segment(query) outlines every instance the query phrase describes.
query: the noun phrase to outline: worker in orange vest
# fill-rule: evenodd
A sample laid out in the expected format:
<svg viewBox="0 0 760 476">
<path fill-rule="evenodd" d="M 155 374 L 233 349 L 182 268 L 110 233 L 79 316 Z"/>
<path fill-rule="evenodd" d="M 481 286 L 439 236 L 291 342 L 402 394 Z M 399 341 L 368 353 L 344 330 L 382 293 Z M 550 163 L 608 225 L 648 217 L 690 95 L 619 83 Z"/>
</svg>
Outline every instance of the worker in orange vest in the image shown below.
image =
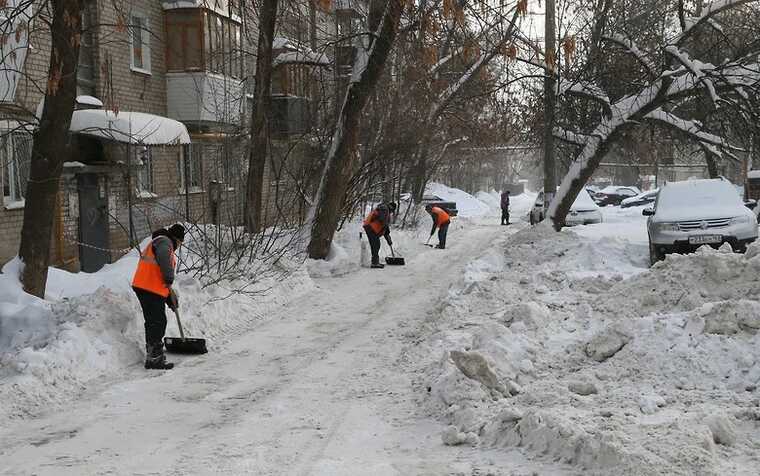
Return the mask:
<svg viewBox="0 0 760 476">
<path fill-rule="evenodd" d="M 164 352 L 163 341 L 167 323 L 165 305 L 175 310 L 178 305 L 178 297 L 176 292 L 172 287 L 175 275 L 176 259 L 176 251 L 183 243 L 186 229 L 180 224 L 175 224 L 167 229 L 161 228 L 153 233 L 151 241 L 141 253 L 137 268 L 133 278 L 132 285 L 142 308 L 145 324 L 146 354 L 145 369 L 173 369 L 173 363 L 167 362 Z"/>
<path fill-rule="evenodd" d="M 436 248 L 441 249 L 445 249 L 447 232 L 450 224 L 450 215 L 442 208 L 428 204 L 425 208 L 426 210 L 431 216 L 433 220 L 433 224 L 430 235 L 431 238 L 435 232 L 436 228 L 438 228 L 438 236 L 439 242 Z"/>
<path fill-rule="evenodd" d="M 391 215 L 396 212 L 396 203 L 392 202 L 386 204 L 381 202 L 365 219 L 363 223 L 363 227 L 367 236 L 370 246 L 372 258 L 371 259 L 371 268 L 381 269 L 385 266 L 379 262 L 380 236 L 384 236 L 389 246 L 392 246 L 392 242 L 389 225 L 391 219 Z"/>
</svg>

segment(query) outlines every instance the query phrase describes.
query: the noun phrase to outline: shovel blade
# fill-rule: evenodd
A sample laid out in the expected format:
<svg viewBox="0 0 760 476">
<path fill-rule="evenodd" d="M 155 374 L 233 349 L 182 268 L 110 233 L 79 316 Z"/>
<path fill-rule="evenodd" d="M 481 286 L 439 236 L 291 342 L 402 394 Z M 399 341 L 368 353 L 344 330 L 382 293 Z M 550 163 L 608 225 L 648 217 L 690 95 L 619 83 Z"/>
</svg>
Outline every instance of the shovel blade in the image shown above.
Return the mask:
<svg viewBox="0 0 760 476">
<path fill-rule="evenodd" d="M 386 256 L 385 261 L 387 265 L 405 265 L 405 259 L 402 257 L 387 257 Z"/>
<path fill-rule="evenodd" d="M 197 338 L 191 338 L 165 337 L 164 340 L 164 344 L 167 352 L 179 354 L 204 354 L 208 352 L 205 339 Z"/>
</svg>

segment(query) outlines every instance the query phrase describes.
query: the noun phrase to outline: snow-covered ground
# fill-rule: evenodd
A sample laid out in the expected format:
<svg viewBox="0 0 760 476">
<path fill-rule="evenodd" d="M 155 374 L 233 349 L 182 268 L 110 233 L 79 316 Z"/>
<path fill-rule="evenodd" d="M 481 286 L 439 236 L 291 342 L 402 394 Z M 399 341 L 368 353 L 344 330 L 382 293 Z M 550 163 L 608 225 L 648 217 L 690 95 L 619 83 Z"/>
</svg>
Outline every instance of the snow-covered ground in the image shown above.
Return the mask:
<svg viewBox="0 0 760 476">
<path fill-rule="evenodd" d="M 0 474 L 390 474 L 756 474 L 760 463 L 760 415 L 758 347 L 760 246 L 751 246 L 746 256 L 710 250 L 687 256 L 671 256 L 649 270 L 645 221 L 640 208 L 603 207 L 604 223 L 554 232 L 544 225 L 530 229 L 525 220 L 535 194 L 512 197 L 512 226 L 498 226 L 498 192 L 467 194 L 435 183 L 428 191 L 458 204 L 460 216 L 453 221 L 447 251 L 423 247 L 429 228 L 393 231 L 394 247 L 408 265 L 377 270 L 359 268 L 359 223 L 349 224 L 338 235 L 330 261 L 295 266 L 286 283 L 261 283 L 271 291 L 253 300 L 237 294 L 218 301 L 224 290 L 184 277 L 179 282 L 187 333 L 209 339 L 209 355 L 175 358 L 179 365 L 169 373 L 142 370 L 142 318 L 128 285 L 137 257 L 129 256 L 93 275 L 54 272 L 46 302 L 20 294 L 13 276 L 13 262 L 0 275 L 0 416 L 7 423 L 0 430 Z M 171 318 L 168 334 L 177 334 Z"/>
<path fill-rule="evenodd" d="M 565 230 L 558 235 L 542 227 L 522 230 L 507 240 L 504 248 L 491 248 L 468 266 L 461 284 L 450 291 L 438 314 L 430 317 L 420 344 L 407 350 L 406 359 L 419 363 L 415 382 L 421 405 L 451 426 L 441 435 L 445 443 L 521 449 L 533 459 L 565 463 L 581 474 L 758 474 L 760 463 L 760 399 L 757 394 L 760 366 L 757 358 L 760 324 L 759 282 L 760 245 L 753 245 L 745 256 L 707 249 L 690 256 L 672 256 L 648 270 L 645 223 L 640 207 L 626 210 L 607 206 L 604 223 Z"/>
</svg>

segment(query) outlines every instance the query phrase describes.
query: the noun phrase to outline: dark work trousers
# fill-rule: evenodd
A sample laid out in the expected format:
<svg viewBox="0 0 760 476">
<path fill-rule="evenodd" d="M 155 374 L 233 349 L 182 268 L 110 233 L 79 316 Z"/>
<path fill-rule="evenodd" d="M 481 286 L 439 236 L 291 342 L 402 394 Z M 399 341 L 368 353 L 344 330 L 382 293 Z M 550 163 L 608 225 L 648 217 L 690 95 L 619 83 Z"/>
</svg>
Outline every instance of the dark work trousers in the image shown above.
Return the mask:
<svg viewBox="0 0 760 476">
<path fill-rule="evenodd" d="M 380 237 L 374 231 L 368 224 L 364 228 L 366 234 L 370 245 L 372 259 L 371 257 L 371 264 L 379 264 Z"/>
<path fill-rule="evenodd" d="M 167 299 L 159 295 L 137 288 L 132 288 L 137 296 L 144 314 L 146 344 L 150 345 L 154 345 L 162 342 L 165 332 L 167 324 L 167 319 L 165 309 Z"/>
<path fill-rule="evenodd" d="M 505 224 L 509 224 L 509 209 L 508 207 L 506 208 L 502 208 L 501 224 L 503 225 Z"/>
<path fill-rule="evenodd" d="M 449 222 L 442 224 L 439 228 L 438 232 L 439 246 L 441 249 L 445 249 L 447 232 L 449 227 L 450 222 Z"/>
</svg>

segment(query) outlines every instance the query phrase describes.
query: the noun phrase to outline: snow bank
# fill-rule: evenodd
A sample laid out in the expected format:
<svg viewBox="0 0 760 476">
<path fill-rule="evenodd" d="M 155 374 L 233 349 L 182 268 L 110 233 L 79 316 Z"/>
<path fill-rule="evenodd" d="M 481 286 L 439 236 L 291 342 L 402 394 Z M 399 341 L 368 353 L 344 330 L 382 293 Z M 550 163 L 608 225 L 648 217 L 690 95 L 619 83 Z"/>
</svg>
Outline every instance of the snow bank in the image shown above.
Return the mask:
<svg viewBox="0 0 760 476">
<path fill-rule="evenodd" d="M 5 265 L 0 276 L 0 402 L 0 418 L 24 417 L 76 397 L 94 381 L 99 380 L 143 375 L 144 343 L 143 317 L 138 302 L 131 289 L 130 282 L 139 257 L 135 250 L 115 263 L 106 266 L 98 273 L 71 273 L 50 267 L 46 299 L 42 300 L 23 293 L 18 277 L 21 264 L 17 259 Z M 252 284 L 249 280 L 223 281 L 204 287 L 200 281 L 185 274 L 178 273 L 174 286 L 180 294 L 180 307 L 185 332 L 195 337 L 207 338 L 211 352 L 232 337 L 250 328 L 253 322 L 264 319 L 271 310 L 314 288 L 313 281 L 299 262 L 282 261 L 281 266 L 294 268 L 280 283 L 274 276 Z M 167 335 L 179 335 L 173 315 L 168 311 Z M 244 290 L 254 295 L 245 296 L 237 291 Z M 189 234 L 185 243 L 192 243 L 193 237 Z"/>
<path fill-rule="evenodd" d="M 489 250 L 470 265 L 459 286 L 453 287 L 424 340 L 410 349 L 404 358 L 418 365 L 415 383 L 426 411 L 441 418 L 447 428 L 441 436 L 446 443 L 489 447 L 521 447 L 534 456 L 569 464 L 582 474 L 755 474 L 760 458 L 755 442 L 760 438 L 758 395 L 760 365 L 756 351 L 760 341 L 760 245 L 752 245 L 745 256 L 707 248 L 688 256 L 673 255 L 649 270 L 646 245 L 638 233 L 629 238 L 622 214 L 614 214 L 620 223 L 606 223 L 555 233 L 545 225 L 523 230 L 509 239 L 506 250 Z M 627 217 L 643 228 L 643 222 L 632 214 Z"/>
</svg>

